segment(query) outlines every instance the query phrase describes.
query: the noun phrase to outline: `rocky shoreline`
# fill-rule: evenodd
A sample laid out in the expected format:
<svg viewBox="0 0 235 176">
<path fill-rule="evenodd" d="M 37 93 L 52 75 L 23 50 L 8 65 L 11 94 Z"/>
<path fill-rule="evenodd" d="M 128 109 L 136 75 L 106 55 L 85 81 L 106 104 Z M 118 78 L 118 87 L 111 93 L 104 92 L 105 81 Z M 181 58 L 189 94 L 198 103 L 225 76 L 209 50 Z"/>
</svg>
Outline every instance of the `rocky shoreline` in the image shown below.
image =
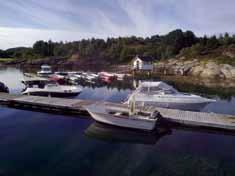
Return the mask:
<svg viewBox="0 0 235 176">
<path fill-rule="evenodd" d="M 154 74 L 162 75 L 166 75 L 185 76 L 194 77 L 206 79 L 222 79 L 235 80 L 235 66 L 227 64 L 219 64 L 218 62 L 211 60 L 203 60 L 195 59 L 187 60 L 183 57 L 181 58 L 169 59 L 164 61 L 160 61 L 154 64 Z M 82 60 L 72 59 L 53 57 L 55 58 L 49 57 L 51 58 L 47 58 L 32 60 L 18 59 L 14 61 L 4 63 L 0 63 L 1 67 L 7 66 L 11 66 L 18 67 L 26 69 L 30 69 L 32 68 L 39 69 L 42 64 L 48 64 L 52 66 L 55 70 L 67 68 L 67 69 L 76 70 L 80 69 L 96 71 L 105 70 L 112 71 L 131 72 L 131 65 L 115 65 L 109 64 L 104 61 L 96 60 L 98 59 Z"/>
<path fill-rule="evenodd" d="M 226 64 L 219 64 L 213 61 L 200 61 L 197 59 L 188 60 L 182 59 L 170 59 L 166 61 L 161 61 L 155 64 L 155 67 L 154 72 L 160 73 L 166 75 L 178 75 L 191 76 L 204 78 L 215 79 L 235 79 L 235 66 L 233 66 Z"/>
</svg>

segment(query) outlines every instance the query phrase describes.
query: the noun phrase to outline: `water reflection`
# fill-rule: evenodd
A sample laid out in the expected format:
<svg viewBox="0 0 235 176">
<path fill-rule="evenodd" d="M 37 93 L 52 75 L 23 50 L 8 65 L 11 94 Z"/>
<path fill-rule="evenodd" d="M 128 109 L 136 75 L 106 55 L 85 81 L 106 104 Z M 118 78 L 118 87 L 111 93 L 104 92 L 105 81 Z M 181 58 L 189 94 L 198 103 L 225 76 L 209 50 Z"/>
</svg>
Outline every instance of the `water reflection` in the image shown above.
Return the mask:
<svg viewBox="0 0 235 176">
<path fill-rule="evenodd" d="M 99 127 L 95 127 L 93 119 L 75 118 L 60 115 L 10 109 L 0 107 L 0 175 L 83 175 L 95 176 L 111 175 L 123 175 L 127 176 L 132 175 L 138 176 L 169 175 L 231 175 L 235 175 L 235 154 L 234 150 L 235 142 L 233 133 L 203 129 L 177 127 L 174 125 L 165 128 L 172 133 L 141 134 L 124 130 Z M 130 89 L 119 89 L 114 86 L 107 89 L 108 85 L 100 87 L 93 87 L 85 86 L 83 92 L 77 98 L 103 100 L 119 102 L 130 93 Z M 21 89 L 20 79 L 22 78 L 22 72 L 17 69 L 0 70 L 0 81 L 6 82 L 12 93 L 20 93 Z M 218 99 L 217 102 L 207 106 L 205 110 L 221 113 L 228 113 L 235 114 L 235 99 L 231 97 L 230 101 Z M 187 91 L 192 91 L 185 85 L 181 87 Z M 211 93 L 207 89 L 203 89 L 207 95 Z M 176 86 L 180 84 L 175 83 Z"/>
<path fill-rule="evenodd" d="M 22 71 L 16 68 L 12 68 L 10 67 L 8 68 L 0 68 L 0 82 L 2 82 L 10 89 L 10 93 L 20 93 L 22 89 L 23 91 L 24 86 L 21 82 L 21 81 L 24 77 L 22 72 L 20 72 Z"/>
<path fill-rule="evenodd" d="M 112 142 L 117 143 L 122 143 L 145 144 L 149 144 L 153 145 L 164 136 L 171 133 L 170 129 L 164 127 L 160 127 L 155 130 L 156 131 L 150 132 L 145 132 L 136 130 L 132 130 L 125 128 L 121 128 L 95 122 L 94 122 L 85 130 L 85 134 L 89 137 L 96 139 Z"/>
</svg>

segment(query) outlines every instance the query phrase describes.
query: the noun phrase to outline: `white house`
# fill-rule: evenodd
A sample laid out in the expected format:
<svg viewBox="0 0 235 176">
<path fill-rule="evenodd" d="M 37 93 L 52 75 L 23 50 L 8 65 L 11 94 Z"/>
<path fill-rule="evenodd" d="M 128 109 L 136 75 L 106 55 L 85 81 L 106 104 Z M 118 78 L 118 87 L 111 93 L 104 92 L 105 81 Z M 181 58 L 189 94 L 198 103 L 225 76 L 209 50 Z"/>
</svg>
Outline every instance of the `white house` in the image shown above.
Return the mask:
<svg viewBox="0 0 235 176">
<path fill-rule="evenodd" d="M 133 63 L 132 61 L 133 65 L 132 66 L 133 70 L 146 71 L 152 71 L 153 69 L 153 63 L 154 59 L 151 57 L 141 56 L 137 56 L 133 59 Z"/>
</svg>

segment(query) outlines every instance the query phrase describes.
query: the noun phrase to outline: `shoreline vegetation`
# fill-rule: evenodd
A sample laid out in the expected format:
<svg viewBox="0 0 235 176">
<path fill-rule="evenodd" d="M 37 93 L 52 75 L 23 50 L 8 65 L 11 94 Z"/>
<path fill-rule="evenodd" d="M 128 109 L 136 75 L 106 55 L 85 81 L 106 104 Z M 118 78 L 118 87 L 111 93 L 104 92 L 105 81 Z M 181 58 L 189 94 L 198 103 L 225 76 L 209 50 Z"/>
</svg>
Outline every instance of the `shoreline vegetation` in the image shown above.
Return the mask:
<svg viewBox="0 0 235 176">
<path fill-rule="evenodd" d="M 107 40 L 91 38 L 91 39 L 69 42 L 38 41 L 34 43 L 32 47 L 21 47 L 8 49 L 4 51 L 0 49 L 0 65 L 7 65 L 18 66 L 26 68 L 38 67 L 43 64 L 48 64 L 54 66 L 60 65 L 66 68 L 90 70 L 100 70 L 109 68 L 111 66 L 118 71 L 120 66 L 126 66 L 131 72 L 130 65 L 132 60 L 136 55 L 149 56 L 153 57 L 155 59 L 154 68 L 154 73 L 161 75 L 181 75 L 193 77 L 197 77 L 215 79 L 222 79 L 235 80 L 235 35 L 231 36 L 227 33 L 216 36 L 210 36 L 198 37 L 191 31 L 182 32 L 179 28 L 165 35 L 156 35 L 144 38 L 132 36 L 130 37 L 108 38 Z"/>
</svg>

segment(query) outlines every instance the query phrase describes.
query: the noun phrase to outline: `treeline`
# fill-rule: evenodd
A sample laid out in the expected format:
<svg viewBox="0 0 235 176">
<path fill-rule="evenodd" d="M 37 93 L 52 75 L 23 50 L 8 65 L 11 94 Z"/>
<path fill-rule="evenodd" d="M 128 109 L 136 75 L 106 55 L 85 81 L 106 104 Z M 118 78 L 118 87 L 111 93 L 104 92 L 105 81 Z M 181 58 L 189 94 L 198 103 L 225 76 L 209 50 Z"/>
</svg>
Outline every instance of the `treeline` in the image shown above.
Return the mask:
<svg viewBox="0 0 235 176">
<path fill-rule="evenodd" d="M 108 38 L 107 40 L 99 39 L 90 39 L 71 42 L 66 42 L 38 41 L 34 44 L 32 48 L 15 48 L 4 51 L 0 51 L 0 57 L 5 58 L 13 57 L 16 58 L 24 58 L 29 59 L 51 57 L 62 57 L 69 58 L 74 54 L 78 55 L 82 59 L 102 59 L 112 63 L 116 63 L 127 62 L 131 60 L 135 55 L 151 56 L 157 59 L 165 59 L 173 57 L 180 53 L 184 52 L 188 54 L 200 54 L 216 48 L 222 46 L 227 46 L 235 44 L 235 36 L 231 36 L 227 33 L 218 37 L 214 36 L 210 37 L 205 36 L 203 37 L 196 37 L 192 31 L 188 31 L 184 32 L 178 29 L 171 32 L 166 35 L 156 35 L 149 37 L 145 38 L 132 36 L 130 37 Z"/>
<path fill-rule="evenodd" d="M 180 54 L 187 57 L 191 57 L 207 55 L 214 54 L 213 56 L 215 57 L 216 52 L 214 51 L 219 48 L 224 49 L 235 49 L 235 35 L 231 36 L 227 33 L 226 32 L 223 36 L 222 34 L 218 37 L 215 36 L 215 35 L 211 37 L 204 36 L 203 38 L 200 38 L 199 42 L 198 42 L 191 47 L 182 49 Z M 219 55 L 222 55 L 222 53 L 219 53 Z M 218 53 L 217 54 L 218 56 Z"/>
</svg>

